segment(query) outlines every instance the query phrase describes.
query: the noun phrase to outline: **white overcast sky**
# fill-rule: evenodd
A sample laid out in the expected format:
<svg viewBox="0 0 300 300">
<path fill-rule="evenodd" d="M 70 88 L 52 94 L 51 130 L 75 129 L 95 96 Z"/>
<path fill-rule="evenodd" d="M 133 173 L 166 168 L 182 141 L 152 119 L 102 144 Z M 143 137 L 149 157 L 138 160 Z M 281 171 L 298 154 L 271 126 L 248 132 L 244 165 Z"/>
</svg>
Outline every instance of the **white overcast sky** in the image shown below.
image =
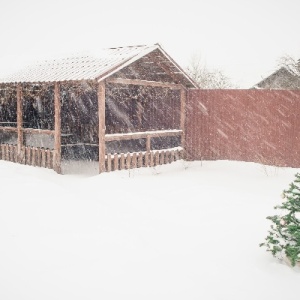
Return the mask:
<svg viewBox="0 0 300 300">
<path fill-rule="evenodd" d="M 286 53 L 300 59 L 300 0 L 206 0 L 153 0 L 149 1 L 135 0 L 48 0 L 1 0 L 0 39 L 0 75 L 24 65 L 35 59 L 42 59 L 64 54 L 82 52 L 98 48 L 131 45 L 160 43 L 167 52 L 184 68 L 194 53 L 200 55 L 203 64 L 223 70 L 233 81 L 241 87 L 248 88 L 273 71 L 279 58 Z"/>
</svg>

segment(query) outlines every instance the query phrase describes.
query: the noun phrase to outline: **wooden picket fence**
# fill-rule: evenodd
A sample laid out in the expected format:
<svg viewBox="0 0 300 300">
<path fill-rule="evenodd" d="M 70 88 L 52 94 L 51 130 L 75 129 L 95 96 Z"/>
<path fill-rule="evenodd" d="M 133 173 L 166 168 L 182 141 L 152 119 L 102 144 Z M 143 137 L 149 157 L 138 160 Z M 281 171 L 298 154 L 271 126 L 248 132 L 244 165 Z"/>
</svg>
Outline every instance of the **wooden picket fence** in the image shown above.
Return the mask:
<svg viewBox="0 0 300 300">
<path fill-rule="evenodd" d="M 115 154 L 107 154 L 105 157 L 105 168 L 106 172 L 118 170 L 131 169 L 143 167 L 154 167 L 158 165 L 168 164 L 179 160 L 183 159 L 183 152 L 184 154 L 183 148 L 179 147 L 178 148 L 161 150 L 146 152 L 148 151 L 142 152 L 127 153 Z"/>
<path fill-rule="evenodd" d="M 113 154 L 107 154 L 105 158 L 105 168 L 106 172 L 118 170 L 131 169 L 143 167 L 154 167 L 159 165 L 168 164 L 183 159 L 183 148 L 177 147 L 178 148 L 160 150 L 147 152 L 148 151 L 140 152 Z M 0 144 L 0 159 L 32 166 L 42 167 L 46 168 L 53 169 L 53 161 L 54 152 L 53 150 L 35 147 L 28 147 L 24 146 L 22 147 L 20 156 L 18 158 L 17 146 L 9 144 Z"/>
<path fill-rule="evenodd" d="M 54 151 L 49 149 L 34 147 L 29 147 L 23 146 L 21 149 L 21 153 L 19 157 L 18 156 L 17 146 L 9 144 L 0 144 L 0 159 L 8 161 L 15 162 L 28 165 L 42 167 L 46 168 L 53 169 L 53 157 Z"/>
</svg>

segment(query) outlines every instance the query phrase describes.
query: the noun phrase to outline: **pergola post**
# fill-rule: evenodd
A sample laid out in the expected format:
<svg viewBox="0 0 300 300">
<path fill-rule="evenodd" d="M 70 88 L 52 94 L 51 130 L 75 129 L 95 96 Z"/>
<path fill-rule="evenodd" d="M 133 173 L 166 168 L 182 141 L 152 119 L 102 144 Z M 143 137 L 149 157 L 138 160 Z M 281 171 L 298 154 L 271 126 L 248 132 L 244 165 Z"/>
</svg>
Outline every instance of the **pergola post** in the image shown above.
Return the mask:
<svg viewBox="0 0 300 300">
<path fill-rule="evenodd" d="M 22 88 L 20 83 L 18 84 L 17 85 L 17 162 L 22 163 L 23 159 L 22 151 L 23 143 L 23 129 L 22 131 L 23 123 L 23 114 L 22 95 Z"/>
<path fill-rule="evenodd" d="M 99 173 L 105 172 L 105 83 L 106 82 L 102 81 L 98 83 L 98 112 L 99 132 Z"/>
<path fill-rule="evenodd" d="M 181 145 L 183 149 L 184 157 L 185 159 L 185 125 L 186 107 L 186 91 L 183 87 L 180 91 L 180 104 L 181 102 L 180 109 L 180 129 L 182 130 L 181 139 Z"/>
<path fill-rule="evenodd" d="M 55 82 L 54 89 L 54 110 L 55 108 L 54 121 L 54 150 L 53 167 L 55 171 L 59 174 L 61 174 L 61 113 L 60 92 L 60 86 L 58 82 Z"/>
</svg>

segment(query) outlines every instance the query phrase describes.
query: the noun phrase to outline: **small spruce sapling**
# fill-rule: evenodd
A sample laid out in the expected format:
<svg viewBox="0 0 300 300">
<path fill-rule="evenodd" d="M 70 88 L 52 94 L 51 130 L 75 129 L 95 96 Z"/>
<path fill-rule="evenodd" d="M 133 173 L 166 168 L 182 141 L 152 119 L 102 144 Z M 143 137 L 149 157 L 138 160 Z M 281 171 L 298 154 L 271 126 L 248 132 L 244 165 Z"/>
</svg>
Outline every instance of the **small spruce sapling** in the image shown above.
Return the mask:
<svg viewBox="0 0 300 300">
<path fill-rule="evenodd" d="M 290 185 L 288 190 L 284 190 L 282 196 L 283 200 L 282 204 L 274 207 L 276 210 L 281 210 L 281 214 L 267 217 L 267 219 L 271 220 L 273 224 L 272 224 L 264 243 L 261 243 L 260 246 L 265 246 L 270 253 L 275 257 L 279 258 L 285 256 L 290 262 L 293 267 L 300 262 L 300 175 L 298 172 L 295 176 L 296 178 Z"/>
</svg>

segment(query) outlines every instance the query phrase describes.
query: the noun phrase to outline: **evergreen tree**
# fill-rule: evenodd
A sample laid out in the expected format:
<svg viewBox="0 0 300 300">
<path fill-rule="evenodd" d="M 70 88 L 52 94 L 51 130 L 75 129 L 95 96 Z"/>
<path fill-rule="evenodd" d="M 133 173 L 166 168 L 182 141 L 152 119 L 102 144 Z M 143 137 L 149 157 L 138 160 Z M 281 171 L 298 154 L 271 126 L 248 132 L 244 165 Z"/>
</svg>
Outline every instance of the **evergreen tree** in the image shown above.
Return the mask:
<svg viewBox="0 0 300 300">
<path fill-rule="evenodd" d="M 300 260 L 300 175 L 298 172 L 295 176 L 296 178 L 290 185 L 288 190 L 284 190 L 282 196 L 283 200 L 282 204 L 274 207 L 276 210 L 281 210 L 281 214 L 267 217 L 273 223 L 270 230 L 265 242 L 259 245 L 267 247 L 267 251 L 271 252 L 273 256 L 278 257 L 286 256 L 294 267 Z"/>
</svg>

